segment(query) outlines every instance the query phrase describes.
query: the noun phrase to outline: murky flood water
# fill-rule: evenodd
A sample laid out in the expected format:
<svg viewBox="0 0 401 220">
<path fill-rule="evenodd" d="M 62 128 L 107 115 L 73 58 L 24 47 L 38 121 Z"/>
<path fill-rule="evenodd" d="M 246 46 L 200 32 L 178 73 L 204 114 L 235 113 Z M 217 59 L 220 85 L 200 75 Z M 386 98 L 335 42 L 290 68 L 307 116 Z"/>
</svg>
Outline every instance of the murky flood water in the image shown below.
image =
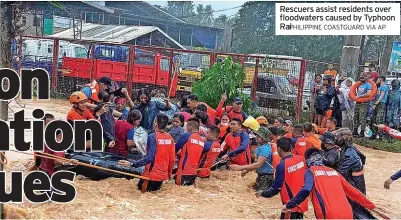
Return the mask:
<svg viewBox="0 0 401 220">
<path fill-rule="evenodd" d="M 211 179 L 196 179 L 196 187 L 176 187 L 173 182 L 165 182 L 161 191 L 153 193 L 147 193 L 143 194 L 136 189 L 137 180 L 115 179 L 108 179 L 100 181 L 80 180 L 75 180 L 75 186 L 77 190 L 77 198 L 69 204 L 58 204 L 57 203 L 6 205 L 7 210 L 12 210 L 13 214 L 18 217 L 48 219 L 56 219 L 135 218 L 146 218 L 150 219 L 167 218 L 223 218 L 227 219 L 240 218 L 254 219 L 271 218 L 279 218 L 282 206 L 278 195 L 271 199 L 256 198 L 253 191 L 248 187 L 255 181 L 256 173 L 251 173 L 242 179 L 239 172 L 225 171 L 213 171 Z M 393 183 L 390 190 L 385 190 L 382 185 L 386 179 L 401 168 L 401 154 L 383 152 L 360 147 L 361 151 L 367 156 L 365 176 L 367 185 L 367 196 L 387 215 L 392 218 L 401 218 L 401 181 Z M 49 101 L 24 101 L 26 118 L 32 118 L 31 113 L 34 108 L 42 108 L 45 112 L 54 114 L 57 119 L 64 119 L 70 108 L 69 101 L 51 100 Z M 10 162 L 5 169 L 6 171 L 17 170 L 25 171 L 29 164 L 33 162 L 31 156 L 12 152 L 8 152 L 7 156 Z M 13 101 L 10 106 L 15 112 L 23 109 Z M 307 218 L 314 218 L 312 205 L 306 214 Z M 25 137 L 26 141 L 32 138 L 31 132 L 27 132 Z M 10 140 L 13 144 L 13 135 L 10 133 Z"/>
</svg>

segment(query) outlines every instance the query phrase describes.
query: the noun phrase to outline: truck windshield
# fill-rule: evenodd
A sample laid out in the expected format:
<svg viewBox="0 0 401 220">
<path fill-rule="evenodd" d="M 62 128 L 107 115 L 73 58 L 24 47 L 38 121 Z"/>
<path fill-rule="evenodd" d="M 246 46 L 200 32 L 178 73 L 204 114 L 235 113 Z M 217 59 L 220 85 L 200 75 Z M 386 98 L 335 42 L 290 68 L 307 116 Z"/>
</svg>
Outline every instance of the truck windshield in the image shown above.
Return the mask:
<svg viewBox="0 0 401 220">
<path fill-rule="evenodd" d="M 293 94 L 293 90 L 292 86 L 288 80 L 284 77 L 276 77 L 277 81 L 277 83 L 286 94 Z"/>
<path fill-rule="evenodd" d="M 87 56 L 87 52 L 85 48 L 79 47 L 74 47 L 74 51 L 76 59 L 77 58 L 86 58 Z"/>
<path fill-rule="evenodd" d="M 160 67 L 162 71 L 169 71 L 169 60 L 167 59 L 161 59 L 160 62 L 161 67 Z"/>
</svg>

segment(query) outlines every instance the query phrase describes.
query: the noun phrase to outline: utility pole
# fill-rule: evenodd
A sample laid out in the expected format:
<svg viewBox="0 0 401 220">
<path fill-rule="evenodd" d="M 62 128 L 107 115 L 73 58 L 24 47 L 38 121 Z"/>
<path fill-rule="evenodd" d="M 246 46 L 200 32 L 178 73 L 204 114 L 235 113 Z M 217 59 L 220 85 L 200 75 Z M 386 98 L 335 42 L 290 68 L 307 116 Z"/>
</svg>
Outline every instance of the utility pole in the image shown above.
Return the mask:
<svg viewBox="0 0 401 220">
<path fill-rule="evenodd" d="M 399 37 L 397 36 L 391 35 L 387 35 L 385 40 L 385 44 L 381 55 L 380 60 L 379 72 L 380 76 L 386 76 L 386 72 L 387 73 L 391 55 L 393 46 L 393 42 Z"/>
<path fill-rule="evenodd" d="M 345 36 L 341 59 L 340 68 L 340 76 L 345 76 L 350 77 L 355 79 L 357 76 L 358 67 L 359 55 L 361 52 L 361 47 L 360 49 L 362 39 L 362 35 L 353 35 L 349 36 Z"/>
<path fill-rule="evenodd" d="M 0 1 L 0 68 L 11 68 L 12 56 L 11 50 L 12 34 L 11 35 L 12 29 L 13 18 L 12 7 L 11 2 Z M 8 120 L 8 102 L 0 100 L 0 119 L 5 121 Z M 3 219 L 3 205 L 4 204 L 0 203 L 0 219 Z M 3 83 L 1 86 L 1 89 L 8 90 L 8 84 Z M 3 166 L 0 162 L 0 171 L 3 171 Z M 0 160 L 3 161 L 2 155 L 0 153 Z"/>
</svg>

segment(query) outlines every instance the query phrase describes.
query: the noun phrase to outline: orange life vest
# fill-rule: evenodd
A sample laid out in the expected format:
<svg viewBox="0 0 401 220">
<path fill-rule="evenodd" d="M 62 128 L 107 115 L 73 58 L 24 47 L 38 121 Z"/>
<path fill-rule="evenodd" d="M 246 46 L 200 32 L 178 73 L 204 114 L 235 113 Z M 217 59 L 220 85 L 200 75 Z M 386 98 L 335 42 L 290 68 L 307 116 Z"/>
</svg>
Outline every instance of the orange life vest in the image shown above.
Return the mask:
<svg viewBox="0 0 401 220">
<path fill-rule="evenodd" d="M 340 175 L 334 170 L 328 167 L 322 166 L 311 166 L 310 169 L 312 173 L 314 180 L 314 185 L 311 194 L 311 201 L 314 207 L 315 214 L 317 219 L 329 219 L 333 218 L 338 219 L 353 219 L 353 212 L 351 207 L 348 201 L 341 183 L 341 179 Z"/>
<path fill-rule="evenodd" d="M 174 167 L 175 159 L 175 146 L 174 139 L 167 133 L 155 132 L 156 142 L 156 152 L 154 162 L 150 163 L 145 166 L 145 170 L 143 176 L 149 177 L 149 180 L 156 181 L 163 181 L 168 179 L 171 175 Z"/>
<path fill-rule="evenodd" d="M 96 103 L 94 102 L 99 102 L 98 94 L 99 94 L 100 89 L 99 85 L 96 80 L 93 80 L 92 82 L 83 86 L 81 90 L 81 92 L 83 88 L 88 87 L 91 89 L 91 95 L 92 93 L 91 97 L 88 97 L 88 102 L 94 104 Z"/>
<path fill-rule="evenodd" d="M 211 167 L 214 163 L 219 155 L 221 151 L 221 147 L 218 141 L 213 141 L 212 145 L 209 151 L 201 155 L 199 170 L 197 175 L 199 176 L 197 177 L 209 177 L 211 172 Z"/>
<path fill-rule="evenodd" d="M 298 155 L 303 157 L 305 156 L 306 146 L 307 146 L 306 139 L 305 137 L 299 137 L 295 144 L 294 149 L 293 148 L 292 152 L 294 155 Z"/>
<path fill-rule="evenodd" d="M 292 156 L 284 160 L 284 164 L 285 168 L 284 173 L 284 180 L 282 188 L 280 193 L 282 202 L 283 204 L 287 204 L 300 190 L 304 184 L 304 176 L 306 169 L 306 163 L 304 158 L 300 156 L 296 155 L 292 155 Z M 306 198 L 299 206 L 291 209 L 296 212 L 305 213 L 308 209 L 308 202 Z"/>
<path fill-rule="evenodd" d="M 272 164 L 274 169 L 276 169 L 277 165 L 280 163 L 281 159 L 278 153 L 277 143 L 276 145 L 276 143 L 272 143 L 271 145 L 272 149 Z"/>
<path fill-rule="evenodd" d="M 183 147 L 181 151 L 180 158 L 178 165 L 176 183 L 177 185 L 181 185 L 181 179 L 182 175 L 197 175 L 197 171 L 199 167 L 199 163 L 200 159 L 204 146 L 204 142 L 203 138 L 198 134 L 200 133 L 194 133 L 189 136 L 187 143 L 186 142 L 184 146 Z"/>
</svg>

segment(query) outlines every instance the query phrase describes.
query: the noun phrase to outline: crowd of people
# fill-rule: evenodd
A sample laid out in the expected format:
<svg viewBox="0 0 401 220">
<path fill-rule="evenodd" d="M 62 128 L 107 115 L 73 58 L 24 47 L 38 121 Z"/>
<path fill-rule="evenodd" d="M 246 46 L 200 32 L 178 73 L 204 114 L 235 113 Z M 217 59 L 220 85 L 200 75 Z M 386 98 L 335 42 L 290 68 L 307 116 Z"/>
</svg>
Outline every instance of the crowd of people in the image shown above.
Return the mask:
<svg viewBox="0 0 401 220">
<path fill-rule="evenodd" d="M 174 179 L 176 184 L 182 186 L 194 185 L 197 178 L 210 178 L 212 169 L 225 168 L 241 172 L 242 177 L 255 170 L 257 176 L 254 188 L 256 196 L 269 198 L 280 193 L 283 206 L 282 218 L 301 218 L 308 209 L 309 195 L 317 218 L 373 218 L 369 211 L 374 209 L 375 205 L 367 199 L 364 175 L 365 156 L 352 143 L 353 134 L 349 128 L 338 128 L 338 120 L 332 117 L 325 119 L 321 114 L 321 105 L 327 105 L 331 101 L 321 99 L 319 94 L 316 98 L 316 112 L 320 124 L 325 123 L 321 128 L 311 123 L 295 124 L 289 119 L 248 116 L 243 110 L 243 100 L 239 97 L 233 99 L 232 105 L 227 105 L 227 94 L 222 94 L 221 101 L 215 110 L 206 104 L 199 101 L 197 96 L 193 94 L 182 99 L 180 105 L 170 102 L 162 91 L 156 90 L 149 92 L 144 89 L 139 91 L 136 100 L 132 100 L 125 88 L 121 88 L 108 77 L 103 77 L 85 86 L 79 91 L 73 93 L 70 98 L 71 110 L 67 116 L 67 121 L 99 119 L 104 128 L 104 151 L 128 157 L 118 162 L 121 166 L 144 167 L 143 176 L 148 178 L 138 181 L 138 189 L 144 192 L 160 190 L 164 181 Z M 50 174 L 54 171 L 54 166 L 63 162 L 50 160 L 44 160 L 36 165 L 42 170 Z M 383 131 L 396 138 L 401 139 L 401 133 L 381 123 L 377 130 Z M 401 177 L 401 170 L 384 183 L 386 188 L 395 180 Z M 91 136 L 87 134 L 87 147 L 90 148 Z M 47 114 L 46 123 L 55 117 Z M 327 88 L 328 93 L 336 93 L 335 89 Z M 330 88 L 330 79 L 323 85 Z M 53 152 L 61 157 L 65 154 Z M 45 146 L 46 152 L 51 153 L 49 149 Z"/>
<path fill-rule="evenodd" d="M 396 130 L 400 130 L 401 98 L 400 82 L 397 78 L 391 81 L 391 89 L 386 83 L 386 77 L 378 75 L 375 64 L 369 64 L 369 71 L 360 74 L 357 83 L 352 78 L 342 77 L 337 77 L 337 71 L 334 70 L 332 64 L 328 64 L 328 69 L 322 74 L 317 74 L 311 84 L 310 111 L 311 122 L 316 124 L 322 127 L 326 127 L 326 120 L 331 117 L 335 118 L 337 122 L 337 127 L 346 127 L 350 128 L 354 135 L 362 137 L 368 136 L 372 139 L 381 139 L 385 137 L 384 133 L 376 128 L 373 124 L 385 124 Z M 359 84 L 355 88 L 356 92 L 354 100 L 351 98 L 352 88 L 355 83 Z M 365 135 L 368 130 L 372 130 L 372 133 Z"/>
</svg>

